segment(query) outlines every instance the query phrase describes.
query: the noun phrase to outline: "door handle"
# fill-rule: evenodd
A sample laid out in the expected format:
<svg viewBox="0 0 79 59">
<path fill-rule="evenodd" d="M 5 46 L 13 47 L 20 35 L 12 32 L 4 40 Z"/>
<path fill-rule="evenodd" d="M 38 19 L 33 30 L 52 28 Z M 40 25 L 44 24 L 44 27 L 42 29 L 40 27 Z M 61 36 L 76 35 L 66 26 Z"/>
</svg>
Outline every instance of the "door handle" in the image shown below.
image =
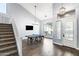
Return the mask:
<svg viewBox="0 0 79 59">
<path fill-rule="evenodd" d="M 64 37 L 65 37 L 64 33 L 63 36 Z"/>
</svg>

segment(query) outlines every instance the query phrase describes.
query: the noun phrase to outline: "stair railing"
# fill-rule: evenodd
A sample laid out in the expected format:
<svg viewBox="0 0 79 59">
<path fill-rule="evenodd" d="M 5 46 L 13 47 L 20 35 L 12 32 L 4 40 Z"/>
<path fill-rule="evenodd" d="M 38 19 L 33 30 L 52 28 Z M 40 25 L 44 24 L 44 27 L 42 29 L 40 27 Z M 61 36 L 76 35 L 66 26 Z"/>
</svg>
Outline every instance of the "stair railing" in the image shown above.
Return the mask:
<svg viewBox="0 0 79 59">
<path fill-rule="evenodd" d="M 21 39 L 19 35 L 18 29 L 15 22 L 15 19 L 11 18 L 9 15 L 2 13 L 0 13 L 0 23 L 12 24 L 13 29 L 16 41 L 18 52 L 19 55 L 22 56 L 22 43 Z"/>
<path fill-rule="evenodd" d="M 16 24 L 15 19 L 10 19 L 10 23 L 12 24 L 15 37 L 17 45 L 19 55 L 22 56 L 22 41 L 19 35 L 18 29 Z"/>
</svg>

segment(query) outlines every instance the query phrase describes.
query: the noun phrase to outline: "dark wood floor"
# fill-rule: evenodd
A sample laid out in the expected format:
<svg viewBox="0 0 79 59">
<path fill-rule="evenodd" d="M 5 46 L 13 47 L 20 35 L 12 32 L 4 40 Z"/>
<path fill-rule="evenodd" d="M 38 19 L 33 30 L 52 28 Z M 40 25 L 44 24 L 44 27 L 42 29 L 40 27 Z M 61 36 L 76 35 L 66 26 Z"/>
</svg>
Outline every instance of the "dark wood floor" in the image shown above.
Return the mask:
<svg viewBox="0 0 79 59">
<path fill-rule="evenodd" d="M 54 44 L 53 45 L 53 41 L 51 39 L 43 38 L 45 39 L 41 41 L 43 42 L 40 42 L 37 44 L 38 43 L 34 44 L 30 45 L 32 44 L 26 44 L 29 42 L 27 40 L 23 40 L 23 41 L 22 44 L 23 42 L 22 46 L 22 50 L 23 56 L 78 56 L 79 55 L 79 51 L 76 50 L 72 48 L 61 46 Z"/>
</svg>

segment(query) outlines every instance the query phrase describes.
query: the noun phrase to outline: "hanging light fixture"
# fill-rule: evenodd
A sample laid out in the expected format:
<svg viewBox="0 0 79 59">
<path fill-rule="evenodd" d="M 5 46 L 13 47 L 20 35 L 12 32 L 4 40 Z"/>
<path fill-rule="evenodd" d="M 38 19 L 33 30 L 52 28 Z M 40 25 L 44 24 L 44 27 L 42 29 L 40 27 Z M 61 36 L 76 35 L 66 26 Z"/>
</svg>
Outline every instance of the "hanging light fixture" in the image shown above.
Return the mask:
<svg viewBox="0 0 79 59">
<path fill-rule="evenodd" d="M 35 20 L 33 25 L 37 25 L 38 24 L 36 20 L 37 15 L 36 14 L 37 9 L 36 11 L 37 5 L 36 4 L 34 5 L 35 11 Z"/>
<path fill-rule="evenodd" d="M 60 7 L 59 12 L 60 14 L 64 14 L 66 10 L 66 9 L 63 5 L 62 3 L 61 9 Z"/>
</svg>

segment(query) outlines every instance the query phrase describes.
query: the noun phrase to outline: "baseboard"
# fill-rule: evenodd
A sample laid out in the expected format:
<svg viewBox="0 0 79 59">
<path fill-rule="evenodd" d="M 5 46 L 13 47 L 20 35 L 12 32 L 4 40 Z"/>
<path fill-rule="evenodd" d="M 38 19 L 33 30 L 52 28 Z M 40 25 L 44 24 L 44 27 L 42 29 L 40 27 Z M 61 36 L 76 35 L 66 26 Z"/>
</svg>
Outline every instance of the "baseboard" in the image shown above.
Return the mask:
<svg viewBox="0 0 79 59">
<path fill-rule="evenodd" d="M 48 37 L 44 37 L 44 38 L 53 39 L 53 38 Z"/>
<path fill-rule="evenodd" d="M 53 42 L 53 44 L 55 44 L 63 46 L 64 45 L 59 43 Z"/>
<path fill-rule="evenodd" d="M 79 48 L 77 48 L 66 46 L 62 44 L 54 42 L 53 43 L 53 44 L 64 47 L 70 48 L 76 50 L 78 50 L 79 52 Z"/>
</svg>

